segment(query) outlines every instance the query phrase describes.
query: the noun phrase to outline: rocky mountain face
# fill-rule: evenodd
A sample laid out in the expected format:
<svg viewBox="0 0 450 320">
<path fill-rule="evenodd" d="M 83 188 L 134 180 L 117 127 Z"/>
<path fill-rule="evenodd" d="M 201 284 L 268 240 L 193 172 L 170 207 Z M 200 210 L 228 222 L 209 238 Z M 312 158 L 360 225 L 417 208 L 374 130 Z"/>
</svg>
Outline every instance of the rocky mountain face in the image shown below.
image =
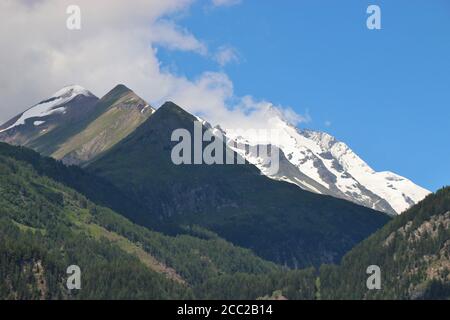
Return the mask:
<svg viewBox="0 0 450 320">
<path fill-rule="evenodd" d="M 340 266 L 322 266 L 320 276 L 322 290 L 321 295 L 326 299 L 450 299 L 450 187 L 439 190 L 436 194 L 430 195 L 387 224 L 383 228 L 355 247 L 344 257 Z M 366 281 L 369 276 L 366 271 L 369 265 L 377 265 L 380 270 L 381 288 L 376 290 L 368 290 Z"/>
</svg>

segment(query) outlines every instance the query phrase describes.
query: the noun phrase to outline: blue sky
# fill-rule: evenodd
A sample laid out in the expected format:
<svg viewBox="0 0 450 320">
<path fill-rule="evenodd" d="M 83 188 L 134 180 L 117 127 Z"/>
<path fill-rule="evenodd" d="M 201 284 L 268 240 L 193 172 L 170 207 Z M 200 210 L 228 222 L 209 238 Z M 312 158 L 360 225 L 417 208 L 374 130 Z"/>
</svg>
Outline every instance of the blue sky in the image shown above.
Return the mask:
<svg viewBox="0 0 450 320">
<path fill-rule="evenodd" d="M 189 12 L 178 17 L 178 23 L 194 34 L 211 48 L 227 45 L 235 49 L 239 59 L 222 67 L 213 61 L 193 53 L 160 49 L 157 54 L 165 69 L 192 78 L 205 70 L 224 71 L 233 82 L 235 94 L 242 96 L 248 94 L 285 106 L 290 106 L 301 114 L 309 113 L 312 121 L 299 126 L 325 131 L 345 142 L 377 171 L 394 171 L 433 191 L 450 183 L 450 147 L 450 2 L 444 0 L 422 1 L 363 1 L 359 0 L 337 1 L 313 0 L 293 1 L 272 1 L 244 0 L 239 5 L 214 8 L 202 1 L 190 8 Z M 369 4 L 379 5 L 382 13 L 382 30 L 367 30 L 366 25 L 366 10 Z"/>
</svg>

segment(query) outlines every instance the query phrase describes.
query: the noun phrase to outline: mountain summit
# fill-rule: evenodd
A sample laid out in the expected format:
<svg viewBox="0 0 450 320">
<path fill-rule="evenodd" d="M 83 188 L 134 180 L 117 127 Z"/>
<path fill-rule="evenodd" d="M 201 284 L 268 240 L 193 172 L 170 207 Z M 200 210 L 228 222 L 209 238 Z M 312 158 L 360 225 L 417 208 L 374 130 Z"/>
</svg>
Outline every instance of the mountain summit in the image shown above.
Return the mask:
<svg viewBox="0 0 450 320">
<path fill-rule="evenodd" d="M 68 164 L 81 164 L 86 163 L 113 146 L 131 133 L 150 116 L 155 111 L 149 104 L 124 85 L 119 84 L 98 101 L 95 107 L 95 112 L 84 122 L 80 131 L 73 135 L 58 147 L 60 148 L 51 154 L 54 158 L 59 159 Z"/>
<path fill-rule="evenodd" d="M 99 99 L 84 88 L 78 85 L 70 85 L 59 90 L 50 97 L 31 107 L 0 126 L 0 140 L 8 143 L 20 145 L 32 145 L 34 141 L 54 130 L 82 120 L 88 114 L 93 110 L 95 104 Z"/>
<path fill-rule="evenodd" d="M 25 125 L 34 119 L 34 126 L 44 125 L 45 121 L 38 121 L 47 119 L 51 114 L 65 113 L 69 110 L 67 104 L 76 98 L 90 98 L 88 97 L 96 98 L 93 94 L 84 88 L 78 85 L 71 85 L 62 88 L 55 93 L 49 98 L 33 106 L 21 114 L 15 117 L 0 127 L 0 133 L 8 131 L 16 127 Z"/>
<path fill-rule="evenodd" d="M 289 123 L 280 112 L 269 109 L 267 113 L 268 122 L 271 129 L 276 129 L 279 134 L 277 141 L 267 141 L 266 144 L 271 144 L 279 148 L 281 152 L 281 168 L 278 173 L 268 176 L 274 179 L 285 181 L 295 184 L 303 189 L 320 194 L 326 194 L 351 201 L 381 211 L 391 214 L 400 214 L 411 206 L 417 203 L 431 192 L 415 184 L 411 181 L 392 172 L 376 172 L 346 145 L 327 133 L 310 130 L 301 130 Z M 254 164 L 265 174 L 265 159 L 247 153 L 242 149 L 237 151 L 249 161 Z M 249 136 L 239 137 L 227 134 L 226 128 L 224 133 L 231 139 L 249 145 L 254 145 L 262 142 L 255 141 Z"/>
<path fill-rule="evenodd" d="M 0 140 L 11 144 L 27 146 L 41 153 L 61 160 L 67 164 L 84 164 L 106 150 L 128 135 L 152 114 L 154 110 L 149 104 L 124 85 L 119 84 L 99 100 L 91 92 L 78 85 L 66 86 L 50 97 L 10 120 L 0 127 Z"/>
</svg>

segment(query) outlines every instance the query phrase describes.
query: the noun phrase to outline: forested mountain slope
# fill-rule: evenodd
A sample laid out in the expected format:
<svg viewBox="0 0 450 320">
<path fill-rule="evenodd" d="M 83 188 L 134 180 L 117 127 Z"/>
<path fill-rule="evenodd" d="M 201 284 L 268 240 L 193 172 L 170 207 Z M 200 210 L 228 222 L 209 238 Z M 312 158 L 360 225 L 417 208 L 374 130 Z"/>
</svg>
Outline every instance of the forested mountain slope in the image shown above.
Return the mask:
<svg viewBox="0 0 450 320">
<path fill-rule="evenodd" d="M 330 299 L 450 299 L 450 187 L 439 190 L 436 194 L 430 195 L 422 201 L 394 219 L 380 230 L 350 251 L 343 259 L 340 267 L 330 266 L 323 266 L 320 271 L 321 289 L 322 298 Z M 381 270 L 381 290 L 368 290 L 365 283 L 368 276 L 365 271 L 369 265 L 378 265 Z"/>
<path fill-rule="evenodd" d="M 96 205 L 82 194 L 47 176 L 45 172 L 71 177 L 75 168 L 66 167 L 51 159 L 41 157 L 31 150 L 1 144 L 0 153 L 0 299 L 171 299 L 184 298 L 207 299 L 248 299 L 284 297 L 290 299 L 438 299 L 450 297 L 450 188 L 445 188 L 430 196 L 391 222 L 350 251 L 339 266 L 324 265 L 320 269 L 292 270 L 263 260 L 248 250 L 234 246 L 210 231 L 197 226 L 185 227 L 183 235 L 168 236 L 134 224 L 110 209 Z M 66 270 L 69 265 L 79 265 L 82 272 L 82 289 L 69 291 L 65 286 L 67 277 Z M 366 285 L 368 265 L 378 265 L 381 269 L 381 290 L 368 290 Z"/>
<path fill-rule="evenodd" d="M 177 237 L 170 237 L 133 224 L 107 208 L 95 205 L 83 195 L 46 176 L 41 175 L 29 164 L 6 155 L 0 151 L 0 299 L 120 299 L 239 298 L 254 299 L 271 294 L 278 290 L 283 290 L 289 298 L 312 298 L 314 294 L 314 270 L 292 271 L 263 260 L 247 250 L 236 247 L 204 229 L 194 227 Z M 66 270 L 69 265 L 78 265 L 81 269 L 82 289 L 69 291 L 65 286 L 67 277 Z M 228 287 L 229 278 L 238 279 L 247 285 L 244 291 L 240 286 Z M 26 149 L 13 147 L 17 155 Z"/>
</svg>

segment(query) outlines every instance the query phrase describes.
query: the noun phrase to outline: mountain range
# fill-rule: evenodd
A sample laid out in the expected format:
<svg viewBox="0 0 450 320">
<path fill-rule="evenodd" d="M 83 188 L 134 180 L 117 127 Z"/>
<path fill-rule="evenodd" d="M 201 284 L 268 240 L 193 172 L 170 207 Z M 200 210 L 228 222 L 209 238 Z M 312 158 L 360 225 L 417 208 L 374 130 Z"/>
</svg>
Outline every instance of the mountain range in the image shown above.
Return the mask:
<svg viewBox="0 0 450 320">
<path fill-rule="evenodd" d="M 248 152 L 248 147 L 261 144 L 250 136 L 233 135 L 231 130 L 223 128 L 219 124 L 214 126 L 203 120 L 203 124 L 213 131 L 219 131 L 227 137 L 228 146 L 270 178 L 295 184 L 302 189 L 316 193 L 341 198 L 380 211 L 393 215 L 399 214 L 424 198 L 430 192 L 407 179 L 391 172 L 376 172 L 344 143 L 339 141 L 327 133 L 310 130 L 301 130 L 289 123 L 275 107 L 267 107 L 265 117 L 271 129 L 276 129 L 278 133 L 277 141 L 267 141 L 262 143 L 279 149 L 280 159 L 280 169 L 275 174 L 267 170 L 268 158 Z M 27 146 L 45 155 L 59 159 L 67 164 L 86 165 L 129 135 L 156 111 L 153 107 L 123 85 L 118 85 L 100 99 L 96 97 L 89 91 L 76 84 L 64 88 L 0 126 L 0 140 L 11 144 Z M 239 145 L 247 147 L 234 147 Z"/>
<path fill-rule="evenodd" d="M 274 141 L 254 141 L 251 136 L 235 136 L 230 129 L 212 125 L 169 101 L 156 110 L 124 85 L 118 85 L 100 99 L 84 88 L 76 85 L 66 87 L 0 126 L 0 163 L 0 299 L 388 299 L 450 298 L 449 229 L 449 189 L 445 188 L 432 195 L 405 178 L 386 172 L 375 172 L 343 143 L 325 133 L 299 129 L 289 124 L 275 108 L 268 108 L 265 114 L 271 127 L 281 132 L 281 139 Z M 228 154 L 245 161 L 238 165 L 177 165 L 172 162 L 171 151 L 177 143 L 170 138 L 175 129 L 183 129 L 193 135 L 194 123 L 201 120 L 201 131 L 225 135 L 225 139 L 217 140 Z M 249 147 L 256 144 L 278 148 L 281 158 L 279 173 L 273 174 L 268 170 L 268 159 L 253 153 Z M 83 271 L 83 291 L 68 290 L 64 285 L 67 265 L 78 264 Z M 382 290 L 369 291 L 366 286 L 366 267 L 377 264 L 382 270 Z"/>
<path fill-rule="evenodd" d="M 262 175 L 259 169 L 250 163 L 239 165 L 175 165 L 171 160 L 171 151 L 176 143 L 170 140 L 173 130 L 182 128 L 192 132 L 197 118 L 169 101 L 156 111 L 124 85 L 118 85 L 103 97 L 90 105 L 86 114 L 78 116 L 71 122 L 59 120 L 74 107 L 70 102 L 87 99 L 91 100 L 92 94 L 78 86 L 71 86 L 58 91 L 50 101 L 63 101 L 62 106 L 55 102 L 48 109 L 45 101 L 33 107 L 18 117 L 21 121 L 9 121 L 2 129 L 2 139 L 14 144 L 16 137 L 28 137 L 24 145 L 69 165 L 78 164 L 97 179 L 87 178 L 82 174 L 52 173 L 52 178 L 58 180 L 65 176 L 63 183 L 87 195 L 93 201 L 117 211 L 136 223 L 169 234 L 183 233 L 186 227 L 197 226 L 208 229 L 236 245 L 250 249 L 265 259 L 284 265 L 303 267 L 339 261 L 342 256 L 357 243 L 389 221 L 388 215 L 334 197 L 309 192 L 289 183 L 274 180 Z M 35 110 L 42 110 L 40 118 Z M 201 130 L 210 130 L 205 124 Z"/>
<path fill-rule="evenodd" d="M 171 160 L 171 151 L 176 144 L 170 137 L 175 129 L 185 129 L 193 135 L 196 118 L 173 103 L 166 103 L 131 134 L 87 166 L 87 171 L 108 181 L 130 198 L 137 200 L 147 209 L 138 217 L 145 225 L 162 230 L 176 229 L 180 226 L 192 224 L 199 225 L 213 231 L 228 240 L 240 246 L 249 248 L 266 259 L 296 267 L 314 265 L 328 261 L 337 261 L 348 249 L 388 221 L 387 215 L 346 201 L 305 191 L 291 184 L 272 180 L 260 174 L 259 170 L 251 164 L 233 165 L 175 165 Z"/>
</svg>

